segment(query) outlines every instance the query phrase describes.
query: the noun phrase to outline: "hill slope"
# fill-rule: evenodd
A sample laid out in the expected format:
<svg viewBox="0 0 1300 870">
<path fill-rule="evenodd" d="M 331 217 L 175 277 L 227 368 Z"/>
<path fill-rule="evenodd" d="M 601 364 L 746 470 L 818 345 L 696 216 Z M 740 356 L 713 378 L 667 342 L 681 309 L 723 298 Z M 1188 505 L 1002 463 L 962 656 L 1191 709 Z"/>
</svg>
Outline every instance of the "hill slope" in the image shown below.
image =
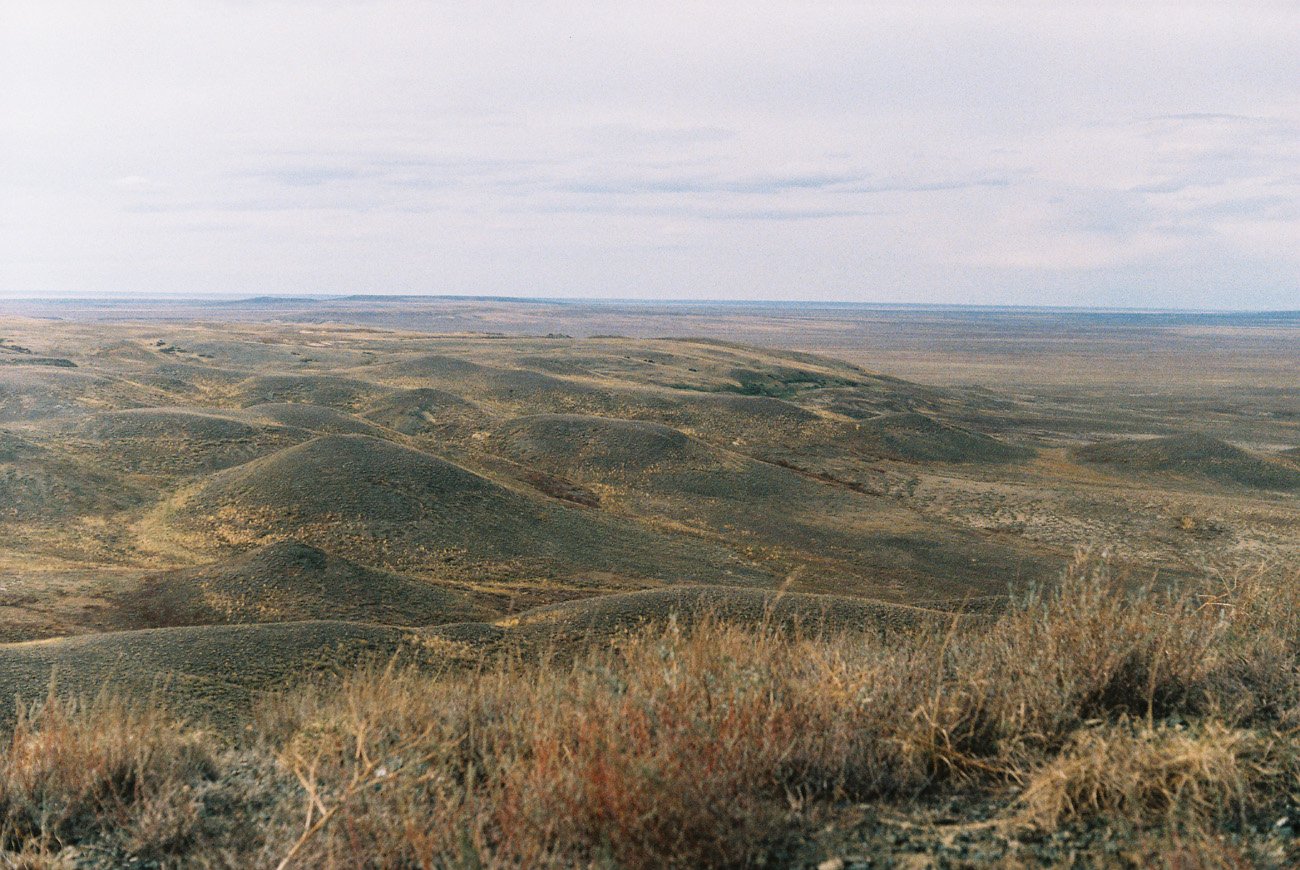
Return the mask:
<svg viewBox="0 0 1300 870">
<path fill-rule="evenodd" d="M 395 658 L 410 664 L 443 667 L 455 661 L 475 662 L 488 650 L 571 653 L 638 626 L 676 619 L 686 626 L 704 617 L 743 623 L 766 622 L 807 632 L 866 631 L 876 633 L 912 627 L 943 614 L 843 597 L 776 593 L 745 588 L 688 586 L 627 594 L 606 595 L 530 610 L 493 622 L 461 622 L 420 629 L 332 620 L 151 628 L 0 645 L 0 695 L 11 700 L 0 712 L 0 729 L 12 722 L 15 701 L 25 703 L 43 698 L 52 688 L 62 697 L 93 697 L 103 690 L 139 701 L 154 698 L 193 719 L 210 719 L 227 727 L 244 720 L 258 695 L 324 674 L 345 672 L 367 662 L 384 664 Z M 296 547 L 254 554 L 245 561 L 283 561 L 284 555 L 315 561 L 315 553 Z"/>
<path fill-rule="evenodd" d="M 908 628 L 943 615 L 938 612 L 843 596 L 788 593 L 745 588 L 685 585 L 669 588 L 600 596 L 536 608 L 495 621 L 495 625 L 505 631 L 505 636 L 546 644 L 602 637 L 675 618 L 682 626 L 707 618 L 753 625 L 764 623 L 796 627 L 806 632 L 879 631 Z"/>
<path fill-rule="evenodd" d="M 425 625 L 482 618 L 489 612 L 473 603 L 467 594 L 386 571 L 369 568 L 304 544 L 285 540 L 209 565 L 154 575 L 116 599 L 125 628 L 145 628 L 212 624 L 282 622 L 305 620 L 350 620 L 396 625 Z"/>
<path fill-rule="evenodd" d="M 1258 457 L 1218 439 L 1199 434 L 1188 434 L 1161 438 L 1115 440 L 1088 446 L 1075 451 L 1076 458 L 1084 462 L 1140 471 L 1168 473 L 1204 478 L 1256 489 L 1287 490 L 1300 489 L 1300 472 L 1279 462 Z"/>
<path fill-rule="evenodd" d="M 77 423 L 70 431 L 70 438 L 81 451 L 93 456 L 101 464 L 124 472 L 169 475 L 189 475 L 205 473 L 231 467 L 304 440 L 309 434 L 288 429 L 273 422 L 262 422 L 241 413 L 170 407 L 148 407 L 97 413 Z"/>
<path fill-rule="evenodd" d="M 297 428 L 319 434 L 364 434 L 383 436 L 382 429 L 348 413 L 332 408 L 306 403 L 282 402 L 247 406 L 246 411 L 259 417 L 285 426 Z"/>
<path fill-rule="evenodd" d="M 946 424 L 921 413 L 907 412 L 882 415 L 861 422 L 857 429 L 867 450 L 877 450 L 887 456 L 913 462 L 1004 463 L 1028 457 L 1031 451 L 1004 443 L 988 435 Z"/>
<path fill-rule="evenodd" d="M 221 722 L 246 714 L 258 693 L 319 674 L 349 670 L 368 660 L 386 661 L 401 653 L 419 654 L 420 646 L 406 629 L 357 623 L 320 621 L 245 625 L 201 626 L 104 633 L 42 641 L 0 645 L 0 693 L 8 702 L 0 707 L 0 728 L 11 722 L 18 704 L 39 699 L 49 692 L 52 680 L 60 695 L 91 697 L 105 690 L 141 700 L 152 696 L 193 718 L 212 716 Z"/>
<path fill-rule="evenodd" d="M 399 391 L 380 398 L 367 407 L 363 414 L 367 419 L 400 433 L 413 436 L 429 433 L 445 433 L 462 434 L 472 430 L 473 425 L 485 418 L 485 414 L 472 403 L 457 395 L 443 390 L 424 387 Z"/>
<path fill-rule="evenodd" d="M 437 565 L 443 571 L 473 573 L 495 565 L 510 572 L 577 573 L 594 570 L 643 577 L 691 577 L 753 574 L 718 548 L 688 540 L 671 539 L 618 519 L 517 492 L 445 459 L 375 438 L 359 435 L 329 435 L 218 474 L 163 508 L 158 519 L 164 526 L 188 533 L 194 542 L 211 547 L 233 541 L 264 542 L 291 537 L 376 565 Z"/>
<path fill-rule="evenodd" d="M 599 491 L 606 503 L 617 502 L 621 509 L 647 517 L 689 522 L 702 530 L 725 529 L 727 542 L 736 548 L 753 547 L 790 571 L 802 564 L 816 564 L 816 571 L 800 572 L 799 590 L 844 592 L 893 599 L 903 589 L 923 600 L 959 596 L 975 587 L 980 592 L 1002 592 L 1015 577 L 1035 577 L 1055 569 L 1040 554 L 922 518 L 888 498 L 850 489 L 702 441 L 670 427 L 654 422 L 565 414 L 518 417 L 500 427 L 486 445 L 514 461 Z"/>
<path fill-rule="evenodd" d="M 87 514 L 110 514 L 142 503 L 147 495 L 117 476 L 81 461 L 65 456 L 13 433 L 0 430 L 0 517 L 14 523 L 67 518 Z"/>
</svg>

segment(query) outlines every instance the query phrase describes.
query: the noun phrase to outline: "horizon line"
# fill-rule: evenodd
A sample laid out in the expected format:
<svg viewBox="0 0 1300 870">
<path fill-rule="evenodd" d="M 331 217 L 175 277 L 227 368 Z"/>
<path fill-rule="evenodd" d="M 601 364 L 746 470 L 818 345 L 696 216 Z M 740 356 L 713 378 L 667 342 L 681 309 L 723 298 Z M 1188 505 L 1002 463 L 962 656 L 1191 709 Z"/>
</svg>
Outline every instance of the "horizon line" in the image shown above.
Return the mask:
<svg viewBox="0 0 1300 870">
<path fill-rule="evenodd" d="M 108 291 L 82 291 L 68 294 L 0 295 L 0 303 L 62 303 L 89 302 L 106 303 L 139 301 L 198 304 L 209 301 L 227 304 L 308 301 L 401 301 L 430 300 L 498 302 L 522 304 L 655 305 L 674 306 L 779 307 L 894 309 L 975 310 L 1143 313 L 1300 315 L 1300 308 L 1227 308 L 1088 305 L 1068 305 L 1009 303 L 922 302 L 773 299 L 740 299 L 613 297 L 517 296 L 493 294 L 379 293 L 333 292 L 301 293 L 257 293 L 253 294 L 208 292 L 186 294 Z"/>
</svg>

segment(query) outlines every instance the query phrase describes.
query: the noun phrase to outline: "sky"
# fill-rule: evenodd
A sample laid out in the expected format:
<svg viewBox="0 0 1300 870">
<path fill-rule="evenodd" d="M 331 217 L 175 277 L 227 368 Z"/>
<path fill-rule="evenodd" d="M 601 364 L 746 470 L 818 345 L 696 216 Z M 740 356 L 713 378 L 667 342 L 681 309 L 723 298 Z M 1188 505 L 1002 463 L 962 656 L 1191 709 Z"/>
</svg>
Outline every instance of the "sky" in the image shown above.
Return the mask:
<svg viewBox="0 0 1300 870">
<path fill-rule="evenodd" d="M 408 293 L 655 299 L 754 299 L 1300 310 L 1300 2 L 1147 3 L 1025 2 L 491 2 L 380 0 L 0 0 L 0 294 L 21 296 L 96 293 L 187 294 Z"/>
</svg>

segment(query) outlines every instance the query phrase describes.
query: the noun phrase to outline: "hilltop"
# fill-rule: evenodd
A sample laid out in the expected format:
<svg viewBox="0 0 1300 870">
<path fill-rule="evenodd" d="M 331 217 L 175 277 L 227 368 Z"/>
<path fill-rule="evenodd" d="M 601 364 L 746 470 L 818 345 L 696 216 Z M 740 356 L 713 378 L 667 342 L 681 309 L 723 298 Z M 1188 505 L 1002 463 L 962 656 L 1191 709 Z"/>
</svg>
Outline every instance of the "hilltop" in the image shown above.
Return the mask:
<svg viewBox="0 0 1300 870">
<path fill-rule="evenodd" d="M 207 565 L 147 576 L 139 586 L 119 594 L 117 602 L 124 627 L 145 628 L 238 623 L 289 622 L 303 620 L 347 620 L 405 626 L 464 621 L 490 613 L 464 590 L 370 568 L 300 542 L 281 541 Z"/>
<path fill-rule="evenodd" d="M 1079 449 L 1075 454 L 1085 462 L 1147 472 L 1157 472 L 1205 478 L 1258 489 L 1289 490 L 1300 489 L 1300 473 L 1273 460 L 1257 456 L 1218 439 L 1196 433 L 1184 435 L 1147 439 L 1104 442 Z"/>
</svg>

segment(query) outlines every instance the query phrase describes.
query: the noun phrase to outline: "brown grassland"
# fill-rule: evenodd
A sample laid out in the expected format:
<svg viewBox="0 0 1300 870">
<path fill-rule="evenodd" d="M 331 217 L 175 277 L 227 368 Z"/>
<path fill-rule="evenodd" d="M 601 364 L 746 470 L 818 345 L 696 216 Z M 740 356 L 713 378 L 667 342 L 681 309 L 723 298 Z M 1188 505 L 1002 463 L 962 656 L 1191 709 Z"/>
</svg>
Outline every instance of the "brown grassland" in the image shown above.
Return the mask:
<svg viewBox="0 0 1300 870">
<path fill-rule="evenodd" d="M 637 304 L 375 298 L 188 303 L 2 302 L 0 314 L 0 867 L 825 867 L 1300 867 L 1300 460 L 1300 316 Z"/>
<path fill-rule="evenodd" d="M 31 706 L 13 730 L 0 764 L 0 825 L 8 862 L 33 867 L 69 854 L 110 864 L 130 858 L 189 866 L 376 867 L 587 866 L 781 866 L 839 855 L 935 855 L 951 863 L 1074 863 L 1079 855 L 1127 866 L 1287 866 L 1300 859 L 1294 833 L 1300 772 L 1300 583 L 1292 570 L 1264 570 L 1222 577 L 1195 589 L 1137 585 L 1098 561 L 1080 560 L 1051 591 L 1030 592 L 995 618 L 949 620 L 885 638 L 709 620 L 632 632 L 568 656 L 525 658 L 507 653 L 477 669 L 438 674 L 379 663 L 336 682 L 311 685 L 265 700 L 248 728 L 231 738 L 105 694 L 83 705 L 51 698 Z M 945 818 L 957 803 L 966 817 Z"/>
</svg>

